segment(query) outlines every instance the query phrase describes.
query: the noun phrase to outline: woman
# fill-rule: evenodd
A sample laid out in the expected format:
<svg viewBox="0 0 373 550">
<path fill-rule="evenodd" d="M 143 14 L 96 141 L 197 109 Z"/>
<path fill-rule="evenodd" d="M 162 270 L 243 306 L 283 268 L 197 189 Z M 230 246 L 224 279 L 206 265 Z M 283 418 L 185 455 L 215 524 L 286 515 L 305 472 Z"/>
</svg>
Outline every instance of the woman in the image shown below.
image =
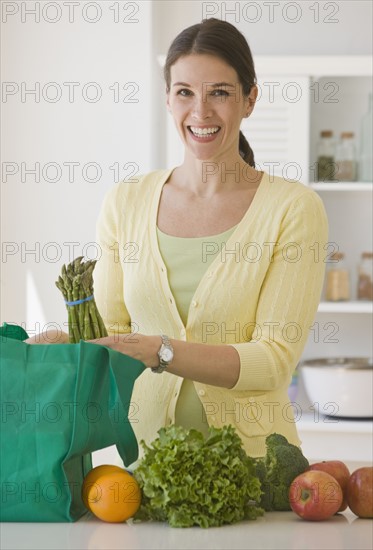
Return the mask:
<svg viewBox="0 0 373 550">
<path fill-rule="evenodd" d="M 324 275 L 324 263 L 315 261 L 313 250 L 316 242 L 322 247 L 327 240 L 327 220 L 321 200 L 314 192 L 300 183 L 289 182 L 256 170 L 252 151 L 240 130 L 241 119 L 252 115 L 257 95 L 256 77 L 250 49 L 243 35 L 232 24 L 214 19 L 208 19 L 181 32 L 172 43 L 165 64 L 167 104 L 185 148 L 184 163 L 171 170 L 159 170 L 138 178 L 137 182 L 122 182 L 107 194 L 98 222 L 98 240 L 103 253 L 95 272 L 96 301 L 111 335 L 98 342 L 141 360 L 148 367 L 136 382 L 132 398 L 132 424 L 138 440 L 153 441 L 160 427 L 175 423 L 206 431 L 209 424 L 218 427 L 228 423 L 235 426 L 250 456 L 264 456 L 266 436 L 273 432 L 283 433 L 293 444 L 300 444 L 287 394 L 289 384 L 304 347 L 318 306 Z"/>
<path fill-rule="evenodd" d="M 95 289 L 96 301 L 110 336 L 96 341 L 142 361 L 147 368 L 135 383 L 130 420 L 138 440 L 153 441 L 160 427 L 176 423 L 206 432 L 209 425 L 219 427 L 231 423 L 236 429 L 248 454 L 256 458 L 265 454 L 265 439 L 272 432 L 282 433 L 295 445 L 300 444 L 287 391 L 294 370 L 300 358 L 316 313 L 324 276 L 324 262 L 314 259 L 315 242 L 322 248 L 327 240 L 327 220 L 321 200 L 313 191 L 298 182 L 290 182 L 255 169 L 253 152 L 240 130 L 242 119 L 252 114 L 257 96 L 256 76 L 250 49 L 243 35 L 232 24 L 214 19 L 208 19 L 181 32 L 172 43 L 165 64 L 167 104 L 185 148 L 184 163 L 170 170 L 158 170 L 140 177 L 137 182 L 121 182 L 106 195 L 97 226 L 97 233 L 102 255 L 95 269 Z"/>
</svg>

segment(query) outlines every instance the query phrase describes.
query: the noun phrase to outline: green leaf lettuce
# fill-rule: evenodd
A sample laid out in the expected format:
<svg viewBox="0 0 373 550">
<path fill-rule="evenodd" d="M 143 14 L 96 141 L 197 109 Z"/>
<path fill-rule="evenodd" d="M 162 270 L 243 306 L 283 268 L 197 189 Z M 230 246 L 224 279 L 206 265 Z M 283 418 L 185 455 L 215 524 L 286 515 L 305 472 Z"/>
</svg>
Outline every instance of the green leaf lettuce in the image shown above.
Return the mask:
<svg viewBox="0 0 373 550">
<path fill-rule="evenodd" d="M 263 514 L 263 510 L 257 505 L 261 498 L 261 485 L 256 473 L 254 460 L 247 455 L 242 446 L 242 442 L 231 425 L 218 429 L 210 426 L 208 435 L 205 439 L 203 434 L 193 429 L 187 430 L 177 425 L 159 429 L 159 436 L 149 447 L 142 441 L 140 442 L 144 450 L 144 456 L 133 473 L 142 490 L 142 504 L 134 519 L 136 521 L 147 520 L 166 521 L 173 527 L 189 527 L 193 526 L 208 527 L 234 523 L 246 519 L 254 519 Z"/>
</svg>

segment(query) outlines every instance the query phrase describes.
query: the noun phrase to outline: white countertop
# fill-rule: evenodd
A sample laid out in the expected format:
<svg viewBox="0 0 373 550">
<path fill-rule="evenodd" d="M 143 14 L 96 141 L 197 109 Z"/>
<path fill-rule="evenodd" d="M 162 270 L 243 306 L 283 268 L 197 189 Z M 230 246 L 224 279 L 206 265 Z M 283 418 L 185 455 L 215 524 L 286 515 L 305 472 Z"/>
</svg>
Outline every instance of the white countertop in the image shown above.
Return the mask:
<svg viewBox="0 0 373 550">
<path fill-rule="evenodd" d="M 105 523 L 91 517 L 84 518 L 75 523 L 0 523 L 0 549 L 5 550 L 81 550 L 86 549 L 93 550 L 183 549 L 187 550 L 200 549 L 292 550 L 364 550 L 373 549 L 373 520 L 358 518 L 348 510 L 326 521 L 314 522 L 302 520 L 292 512 L 271 512 L 256 520 L 241 522 L 234 525 L 208 529 L 194 528 L 172 528 L 163 523 L 134 523 L 113 524 Z"/>
</svg>

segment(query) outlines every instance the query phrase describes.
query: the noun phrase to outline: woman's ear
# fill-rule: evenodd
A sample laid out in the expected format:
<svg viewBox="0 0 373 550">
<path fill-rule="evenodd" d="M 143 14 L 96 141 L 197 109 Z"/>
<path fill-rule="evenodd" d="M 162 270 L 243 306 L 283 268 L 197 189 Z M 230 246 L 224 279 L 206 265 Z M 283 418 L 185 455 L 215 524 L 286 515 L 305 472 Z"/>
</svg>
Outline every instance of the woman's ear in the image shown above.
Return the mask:
<svg viewBox="0 0 373 550">
<path fill-rule="evenodd" d="M 258 88 L 256 84 L 254 84 L 251 89 L 249 94 L 246 99 L 246 109 L 245 118 L 249 117 L 253 110 L 254 109 L 258 94 Z"/>
<path fill-rule="evenodd" d="M 166 105 L 168 112 L 172 114 L 172 112 L 169 100 L 169 93 L 170 92 L 166 91 Z"/>
</svg>

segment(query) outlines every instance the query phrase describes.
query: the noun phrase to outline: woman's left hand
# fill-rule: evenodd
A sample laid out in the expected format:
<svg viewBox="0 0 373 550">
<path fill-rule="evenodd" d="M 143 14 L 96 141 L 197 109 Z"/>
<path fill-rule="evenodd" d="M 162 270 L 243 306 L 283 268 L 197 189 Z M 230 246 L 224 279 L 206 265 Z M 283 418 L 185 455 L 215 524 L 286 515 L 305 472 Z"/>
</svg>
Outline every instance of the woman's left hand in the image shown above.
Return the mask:
<svg viewBox="0 0 373 550">
<path fill-rule="evenodd" d="M 162 340 L 160 336 L 149 336 L 137 333 L 130 333 L 128 334 L 117 334 L 113 336 L 109 336 L 89 341 L 89 342 L 102 345 L 113 349 L 140 361 L 148 368 L 159 366 L 159 361 L 158 352 L 162 344 Z"/>
</svg>

